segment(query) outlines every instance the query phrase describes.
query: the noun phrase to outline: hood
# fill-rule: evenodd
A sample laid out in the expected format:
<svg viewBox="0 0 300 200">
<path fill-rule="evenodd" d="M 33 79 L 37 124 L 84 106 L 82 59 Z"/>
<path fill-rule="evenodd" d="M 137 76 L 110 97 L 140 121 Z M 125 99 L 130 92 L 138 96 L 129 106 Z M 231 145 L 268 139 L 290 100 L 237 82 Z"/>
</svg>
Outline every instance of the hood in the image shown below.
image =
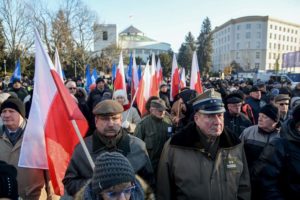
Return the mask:
<svg viewBox="0 0 300 200">
<path fill-rule="evenodd" d="M 299 144 L 300 140 L 300 133 L 297 132 L 295 128 L 295 125 L 292 119 L 290 119 L 286 121 L 282 126 L 280 136 L 281 134 L 281 137 L 285 138 L 291 141 L 298 142 Z"/>
</svg>

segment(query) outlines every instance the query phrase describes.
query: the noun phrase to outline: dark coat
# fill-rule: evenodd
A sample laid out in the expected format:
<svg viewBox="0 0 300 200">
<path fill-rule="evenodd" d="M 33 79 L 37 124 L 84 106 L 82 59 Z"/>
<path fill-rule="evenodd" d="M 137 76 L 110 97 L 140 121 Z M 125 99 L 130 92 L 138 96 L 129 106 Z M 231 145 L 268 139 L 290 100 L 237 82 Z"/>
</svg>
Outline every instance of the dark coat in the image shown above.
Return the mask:
<svg viewBox="0 0 300 200">
<path fill-rule="evenodd" d="M 260 110 L 260 100 L 255 99 L 251 97 L 250 97 L 246 99 L 245 103 L 249 104 L 252 109 L 253 117 L 254 115 L 255 124 L 259 123 L 258 122 L 258 118 Z"/>
<path fill-rule="evenodd" d="M 255 186 L 257 190 L 258 199 L 270 200 L 287 199 L 300 199 L 300 134 L 296 132 L 293 122 L 290 120 L 283 125 L 281 133 L 282 137 L 280 138 L 276 138 L 269 143 L 265 148 L 255 165 L 251 173 L 253 178 L 255 182 Z"/>
<path fill-rule="evenodd" d="M 253 124 L 251 122 L 245 115 L 245 114 L 242 113 L 241 112 L 239 116 L 236 116 L 230 115 L 228 111 L 224 114 L 224 126 L 232 133 L 237 137 L 239 137 L 244 130 L 245 129 Z"/>
<path fill-rule="evenodd" d="M 89 152 L 94 162 L 98 156 L 103 153 L 109 151 L 117 151 L 123 154 L 129 161 L 137 174 L 138 174 L 147 181 L 153 184 L 153 171 L 149 157 L 146 150 L 145 143 L 138 138 L 129 134 L 124 131 L 121 131 L 122 136 L 117 144 L 117 149 L 110 149 L 105 146 L 102 142 L 97 135 L 97 131 L 95 131 L 94 134 L 84 139 Z M 75 148 L 64 178 L 63 183 L 67 192 L 71 195 L 75 195 L 87 182 L 91 178 L 93 174 L 93 170 L 90 165 L 81 145 L 79 143 Z"/>
</svg>

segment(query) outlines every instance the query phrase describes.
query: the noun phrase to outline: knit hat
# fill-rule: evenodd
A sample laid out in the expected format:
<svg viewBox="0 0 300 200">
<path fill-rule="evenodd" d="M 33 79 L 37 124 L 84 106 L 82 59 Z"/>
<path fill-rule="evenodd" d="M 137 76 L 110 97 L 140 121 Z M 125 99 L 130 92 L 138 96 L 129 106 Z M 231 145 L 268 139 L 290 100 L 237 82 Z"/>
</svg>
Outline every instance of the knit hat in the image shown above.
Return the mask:
<svg viewBox="0 0 300 200">
<path fill-rule="evenodd" d="M 115 152 L 105 152 L 97 157 L 95 163 L 95 168 L 91 183 L 93 192 L 99 193 L 104 190 L 122 183 L 130 182 L 134 182 L 135 178 L 135 173 L 133 169 L 133 168 L 129 162 L 126 157 L 125 158 L 122 154 Z"/>
<path fill-rule="evenodd" d="M 129 102 L 127 98 L 127 95 L 125 91 L 123 90 L 116 90 L 115 92 L 114 90 L 113 98 L 115 101 L 117 97 L 122 96 L 125 100 L 123 105 L 127 105 Z"/>
<path fill-rule="evenodd" d="M 101 82 L 105 83 L 104 79 L 100 77 L 96 79 L 96 83 L 97 85 L 100 81 Z"/>
<path fill-rule="evenodd" d="M 265 105 L 265 106 L 261 108 L 260 113 L 263 113 L 264 114 L 273 120 L 273 121 L 278 122 L 280 118 L 280 114 L 278 108 L 275 106 L 271 104 L 269 104 Z"/>
<path fill-rule="evenodd" d="M 0 198 L 7 198 L 15 200 L 18 199 L 18 186 L 16 178 L 17 176 L 17 171 L 15 167 L 6 163 L 7 162 L 1 161 L 0 162 Z"/>
<path fill-rule="evenodd" d="M 300 105 L 297 105 L 293 110 L 292 114 L 293 118 L 293 120 L 296 126 L 299 122 L 300 124 Z"/>
<path fill-rule="evenodd" d="M 20 99 L 14 97 L 10 97 L 1 104 L 0 113 L 2 113 L 2 111 L 6 108 L 10 108 L 16 110 L 24 119 L 25 117 L 25 107 L 23 103 Z"/>
</svg>

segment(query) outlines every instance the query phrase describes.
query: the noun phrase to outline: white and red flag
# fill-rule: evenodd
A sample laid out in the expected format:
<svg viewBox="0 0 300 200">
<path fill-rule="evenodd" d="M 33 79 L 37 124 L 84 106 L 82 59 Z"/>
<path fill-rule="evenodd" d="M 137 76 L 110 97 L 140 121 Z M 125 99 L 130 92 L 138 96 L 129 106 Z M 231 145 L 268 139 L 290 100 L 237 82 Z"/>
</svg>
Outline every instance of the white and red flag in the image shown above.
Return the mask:
<svg viewBox="0 0 300 200">
<path fill-rule="evenodd" d="M 181 68 L 180 75 L 180 89 L 184 88 L 185 86 L 186 88 L 186 81 L 185 68 Z"/>
<path fill-rule="evenodd" d="M 61 65 L 59 56 L 57 48 L 55 48 L 55 68 L 60 77 L 61 77 L 62 81 L 64 81 L 63 73 Z"/>
<path fill-rule="evenodd" d="M 150 96 L 158 96 L 159 92 L 159 87 L 157 81 L 157 77 L 156 68 L 155 64 L 156 64 L 155 58 L 155 54 L 153 52 L 152 57 L 152 59 L 150 68 L 151 80 L 150 84 L 151 88 L 151 91 Z"/>
<path fill-rule="evenodd" d="M 160 58 L 158 58 L 156 69 L 157 81 L 159 87 L 162 83 L 163 81 L 163 74 L 161 65 Z"/>
<path fill-rule="evenodd" d="M 135 54 L 135 50 L 133 53 L 133 58 L 132 73 L 132 81 L 131 90 L 131 94 L 132 98 L 134 96 L 136 91 L 137 91 L 139 82 L 138 68 L 136 64 Z"/>
<path fill-rule="evenodd" d="M 141 79 L 139 83 L 139 85 L 136 97 L 137 106 L 142 116 L 145 115 L 146 111 L 146 110 L 145 106 L 147 101 L 151 95 L 150 90 L 151 77 L 150 70 L 149 61 L 148 61 L 145 68 Z"/>
<path fill-rule="evenodd" d="M 55 192 L 58 195 L 63 195 L 64 191 L 62 180 L 72 155 L 75 146 L 79 141 L 72 124 L 75 121 L 83 137 L 88 128 L 88 124 L 71 95 L 62 82 L 61 78 L 56 71 L 52 62 L 43 47 L 40 38 L 36 30 L 35 35 L 35 51 L 36 49 L 35 62 L 34 89 L 32 102 L 27 125 L 25 129 L 24 134 L 19 161 L 19 166 L 28 168 L 49 169 L 50 178 Z"/>
<path fill-rule="evenodd" d="M 201 79 L 200 74 L 198 63 L 196 52 L 194 51 L 193 55 L 191 71 L 190 85 L 190 89 L 196 90 L 198 94 L 199 93 L 203 93 L 202 83 Z"/>
<path fill-rule="evenodd" d="M 170 100 L 173 101 L 174 101 L 175 96 L 179 93 L 180 81 L 179 70 L 175 54 L 173 54 L 172 68 L 171 77 L 171 81 L 170 96 Z"/>
<path fill-rule="evenodd" d="M 123 90 L 127 95 L 126 86 L 125 77 L 123 61 L 122 52 L 120 54 L 119 60 L 119 64 L 117 68 L 116 77 L 114 81 L 114 91 L 119 90 Z"/>
</svg>

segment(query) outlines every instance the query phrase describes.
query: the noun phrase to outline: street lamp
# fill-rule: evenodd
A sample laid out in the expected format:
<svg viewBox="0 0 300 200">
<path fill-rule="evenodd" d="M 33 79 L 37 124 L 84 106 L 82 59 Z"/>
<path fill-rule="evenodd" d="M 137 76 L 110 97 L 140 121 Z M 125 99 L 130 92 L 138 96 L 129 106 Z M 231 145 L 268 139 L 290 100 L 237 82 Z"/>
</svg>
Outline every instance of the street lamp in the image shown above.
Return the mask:
<svg viewBox="0 0 300 200">
<path fill-rule="evenodd" d="M 6 77 L 6 60 L 4 58 L 4 73 Z"/>
<path fill-rule="evenodd" d="M 75 59 L 74 63 L 75 61 L 75 69 L 74 67 L 75 71 L 75 79 L 77 76 L 77 66 L 76 65 L 77 61 Z"/>
</svg>

